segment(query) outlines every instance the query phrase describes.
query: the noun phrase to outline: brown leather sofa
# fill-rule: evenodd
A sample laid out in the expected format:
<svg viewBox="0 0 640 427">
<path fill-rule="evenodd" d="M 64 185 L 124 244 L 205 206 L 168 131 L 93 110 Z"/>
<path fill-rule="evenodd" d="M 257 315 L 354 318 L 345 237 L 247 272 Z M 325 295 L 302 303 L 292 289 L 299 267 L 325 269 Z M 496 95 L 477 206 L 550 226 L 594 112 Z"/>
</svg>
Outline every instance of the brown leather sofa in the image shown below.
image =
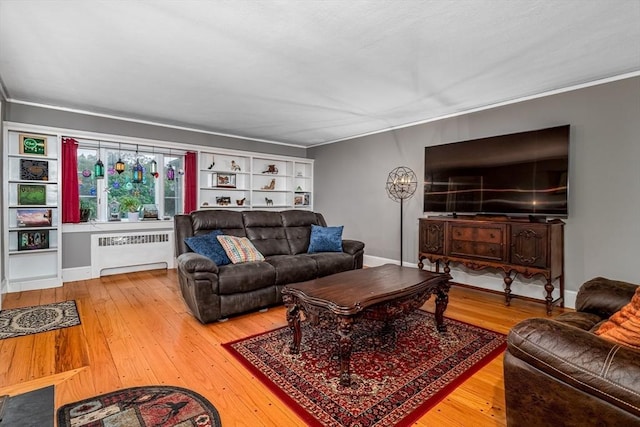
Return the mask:
<svg viewBox="0 0 640 427">
<path fill-rule="evenodd" d="M 321 214 L 308 211 L 292 210 L 279 212 L 262 211 L 200 210 L 187 215 L 176 215 L 174 219 L 176 242 L 177 267 L 182 295 L 193 314 L 204 324 L 233 315 L 282 303 L 281 290 L 284 285 L 308 280 L 344 271 L 361 268 L 363 263 L 364 243 L 353 240 L 342 240 L 343 252 L 325 252 L 308 254 L 312 224 L 326 227 L 326 222 Z M 265 261 L 218 266 L 211 259 L 194 252 L 185 244 L 185 238 L 209 233 L 214 230 L 221 230 L 224 234 L 248 238 L 265 257 Z"/>
<path fill-rule="evenodd" d="M 586 426 L 640 426 L 640 351 L 604 339 L 592 333 L 601 323 L 630 301 L 638 285 L 598 277 L 584 283 L 577 294 L 576 311 L 564 313 L 554 318 L 535 318 L 524 320 L 512 328 L 507 337 L 507 349 L 504 359 L 504 374 L 506 401 L 507 425 L 511 427 Z"/>
</svg>

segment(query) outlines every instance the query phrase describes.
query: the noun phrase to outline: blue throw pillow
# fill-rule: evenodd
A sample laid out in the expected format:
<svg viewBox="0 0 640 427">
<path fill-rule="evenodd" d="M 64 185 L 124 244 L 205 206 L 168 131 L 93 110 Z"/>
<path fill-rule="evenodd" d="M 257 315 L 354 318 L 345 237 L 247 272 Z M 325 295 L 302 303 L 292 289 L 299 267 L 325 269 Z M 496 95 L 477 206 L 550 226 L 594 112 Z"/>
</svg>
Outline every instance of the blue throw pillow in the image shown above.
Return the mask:
<svg viewBox="0 0 640 427">
<path fill-rule="evenodd" d="M 343 226 L 327 227 L 323 227 L 311 224 L 310 244 L 308 249 L 308 253 L 329 252 L 342 252 L 342 238 Z"/>
<path fill-rule="evenodd" d="M 224 249 L 217 239 L 217 236 L 225 234 L 219 230 L 215 230 L 205 235 L 196 236 L 185 238 L 184 240 L 188 247 L 195 252 L 211 259 L 219 266 L 230 264 L 231 262 Z"/>
</svg>

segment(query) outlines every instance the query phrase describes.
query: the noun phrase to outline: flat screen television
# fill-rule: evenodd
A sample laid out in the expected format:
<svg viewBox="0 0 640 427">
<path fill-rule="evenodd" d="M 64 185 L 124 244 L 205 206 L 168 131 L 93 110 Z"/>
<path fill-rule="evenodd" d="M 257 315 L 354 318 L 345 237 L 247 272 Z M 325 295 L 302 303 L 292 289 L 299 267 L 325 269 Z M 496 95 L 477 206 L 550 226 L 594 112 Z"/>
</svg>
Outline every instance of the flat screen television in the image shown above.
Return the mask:
<svg viewBox="0 0 640 427">
<path fill-rule="evenodd" d="M 457 214 L 526 215 L 563 217 L 568 216 L 568 178 L 570 125 L 556 127 L 425 147 L 424 212 Z"/>
</svg>

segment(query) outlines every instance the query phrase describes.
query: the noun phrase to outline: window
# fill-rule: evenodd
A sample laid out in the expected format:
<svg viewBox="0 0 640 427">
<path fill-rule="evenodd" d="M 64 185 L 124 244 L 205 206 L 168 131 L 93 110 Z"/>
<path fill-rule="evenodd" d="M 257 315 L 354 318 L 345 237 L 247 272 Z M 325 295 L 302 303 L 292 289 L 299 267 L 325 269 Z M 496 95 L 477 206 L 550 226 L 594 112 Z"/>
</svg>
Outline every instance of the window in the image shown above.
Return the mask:
<svg viewBox="0 0 640 427">
<path fill-rule="evenodd" d="M 182 211 L 183 189 L 182 181 L 183 155 L 169 155 L 160 151 L 165 149 L 146 146 L 141 149 L 134 145 L 127 144 L 125 149 L 122 144 L 101 143 L 99 149 L 97 141 L 77 139 L 79 143 L 78 156 L 78 174 L 81 209 L 88 209 L 90 213 L 89 218 L 101 221 L 112 220 L 116 218 L 126 218 L 128 210 L 137 211 L 144 205 L 155 205 L 160 218 L 169 218 Z M 105 171 L 104 179 L 95 179 L 94 166 L 99 156 L 104 165 Z M 133 170 L 138 162 L 142 170 L 142 179 L 139 183 L 134 179 Z M 167 171 L 170 164 L 174 172 L 174 180 L 169 179 Z M 117 172 L 116 165 L 120 160 L 125 166 L 121 173 Z M 152 175 L 152 169 L 156 169 L 156 176 Z M 112 208 L 118 210 L 114 213 L 110 212 Z"/>
<path fill-rule="evenodd" d="M 98 193 L 96 180 L 92 170 L 97 160 L 97 149 L 85 148 L 78 148 L 78 173 L 79 191 L 81 215 L 81 220 L 96 219 L 98 211 Z M 82 219 L 83 210 L 88 216 Z"/>
</svg>

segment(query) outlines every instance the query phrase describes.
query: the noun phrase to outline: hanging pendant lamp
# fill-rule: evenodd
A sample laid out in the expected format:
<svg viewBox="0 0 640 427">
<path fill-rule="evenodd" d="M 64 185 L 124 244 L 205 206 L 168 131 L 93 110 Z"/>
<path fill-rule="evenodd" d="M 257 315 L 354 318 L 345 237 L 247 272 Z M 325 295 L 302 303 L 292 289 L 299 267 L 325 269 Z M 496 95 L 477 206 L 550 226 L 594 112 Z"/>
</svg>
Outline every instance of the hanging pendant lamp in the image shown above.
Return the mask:
<svg viewBox="0 0 640 427">
<path fill-rule="evenodd" d="M 150 173 L 154 178 L 158 178 L 159 177 L 158 168 L 157 161 L 156 163 L 155 156 L 154 147 L 152 147 L 153 160 L 151 161 L 150 166 Z"/>
<path fill-rule="evenodd" d="M 138 146 L 136 146 L 136 162 L 132 170 L 132 181 L 135 183 L 141 183 L 143 180 L 143 174 L 144 170 L 142 166 L 139 161 L 138 154 Z"/>
<path fill-rule="evenodd" d="M 167 180 L 172 181 L 176 180 L 175 179 L 175 170 L 171 164 L 170 162 L 168 163 L 166 174 Z M 169 157 L 171 157 L 171 148 L 170 150 Z"/>
<path fill-rule="evenodd" d="M 125 164 L 121 159 L 121 145 L 119 142 L 119 158 L 115 165 L 115 169 L 118 174 L 120 174 L 125 171 Z"/>
<path fill-rule="evenodd" d="M 100 158 L 100 142 L 99 140 L 98 147 L 98 158 L 95 164 L 94 165 L 94 177 L 97 179 L 103 179 L 104 177 L 104 165 Z"/>
</svg>

